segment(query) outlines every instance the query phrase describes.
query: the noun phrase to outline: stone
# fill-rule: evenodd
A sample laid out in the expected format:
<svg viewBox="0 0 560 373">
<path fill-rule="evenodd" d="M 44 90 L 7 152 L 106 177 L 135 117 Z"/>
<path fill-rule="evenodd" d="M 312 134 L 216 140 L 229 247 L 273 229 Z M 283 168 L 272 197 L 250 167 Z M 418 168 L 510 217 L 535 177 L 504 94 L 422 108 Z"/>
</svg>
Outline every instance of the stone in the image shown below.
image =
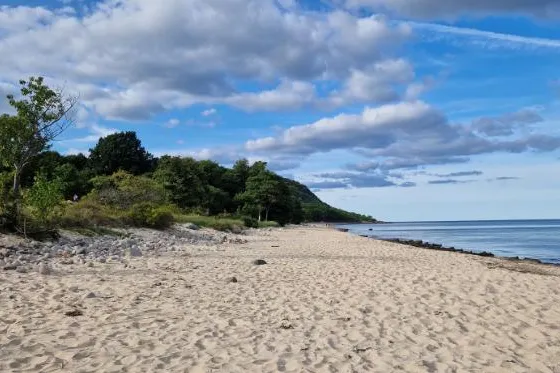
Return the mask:
<svg viewBox="0 0 560 373">
<path fill-rule="evenodd" d="M 201 229 L 195 224 L 191 223 L 187 223 L 186 225 L 185 223 L 185 228 L 192 230 L 197 230 Z"/>
<path fill-rule="evenodd" d="M 38 268 L 38 272 L 43 275 L 50 275 L 52 272 L 51 268 L 45 263 L 40 263 Z"/>
<path fill-rule="evenodd" d="M 91 261 L 90 261 L 86 263 L 86 266 L 90 268 L 93 267 L 94 267 L 94 263 Z"/>
<path fill-rule="evenodd" d="M 16 272 L 21 273 L 27 273 L 27 268 L 24 266 L 19 266 L 16 268 Z"/>
<path fill-rule="evenodd" d="M 231 283 L 237 283 L 238 281 L 239 280 L 235 277 L 232 277 L 230 280 Z"/>
<path fill-rule="evenodd" d="M 133 247 L 129 247 L 126 251 L 126 255 L 130 257 L 141 257 L 142 255 L 142 251 L 136 246 L 131 246 Z"/>
<path fill-rule="evenodd" d="M 66 312 L 65 311 L 65 316 L 71 317 L 75 317 L 82 316 L 83 314 L 82 310 L 74 309 Z"/>
<path fill-rule="evenodd" d="M 6 271 L 13 271 L 17 270 L 18 267 L 14 265 L 7 265 L 3 267 L 3 270 Z"/>
<path fill-rule="evenodd" d="M 266 265 L 267 263 L 266 261 L 261 259 L 256 259 L 258 260 L 254 260 L 253 263 L 255 265 Z"/>
<path fill-rule="evenodd" d="M 90 292 L 84 296 L 84 299 L 89 299 L 96 298 L 96 294 L 94 292 Z"/>
</svg>

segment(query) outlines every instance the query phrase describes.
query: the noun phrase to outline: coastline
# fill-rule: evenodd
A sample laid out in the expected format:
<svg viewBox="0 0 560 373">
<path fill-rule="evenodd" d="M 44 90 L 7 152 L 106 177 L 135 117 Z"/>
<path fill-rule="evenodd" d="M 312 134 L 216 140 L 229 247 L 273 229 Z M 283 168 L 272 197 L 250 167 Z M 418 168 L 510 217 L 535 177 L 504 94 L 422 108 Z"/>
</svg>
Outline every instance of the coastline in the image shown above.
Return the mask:
<svg viewBox="0 0 560 373">
<path fill-rule="evenodd" d="M 546 261 L 535 257 L 527 256 L 509 256 L 497 254 L 489 250 L 465 249 L 452 246 L 446 246 L 436 242 L 426 241 L 415 238 L 383 237 L 372 234 L 366 234 L 358 232 L 354 232 L 344 224 L 340 224 L 334 228 L 342 232 L 344 232 L 366 238 L 383 241 L 409 246 L 431 250 L 443 251 L 475 256 L 488 257 L 493 257 L 504 260 L 516 262 L 539 264 L 540 265 L 560 267 L 560 261 Z M 542 220 L 533 220 L 537 222 Z M 521 221 L 528 221 L 526 220 L 518 220 Z"/>
<path fill-rule="evenodd" d="M 0 371 L 117 371 L 125 368 L 131 371 L 202 372 L 214 371 L 233 372 L 369 372 L 412 371 L 556 372 L 560 366 L 560 346 L 556 338 L 560 321 L 558 280 L 560 268 L 411 247 L 404 250 L 400 244 L 364 238 L 316 225 L 247 231 L 243 236 L 203 230 L 198 232 L 209 239 L 205 243 L 173 241 L 172 248 L 163 245 L 170 240 L 166 233 L 144 230 L 132 231 L 130 240 L 146 240 L 157 234 L 158 245 L 143 255 L 94 265 L 52 263 L 53 272 L 48 275 L 0 271 L 0 319 L 4 321 L 0 335 Z M 79 310 L 82 315 L 68 316 L 68 309 Z M 266 261 L 264 265 L 255 265 L 257 259 Z M 535 271 L 525 271 L 522 267 L 534 267 Z"/>
</svg>

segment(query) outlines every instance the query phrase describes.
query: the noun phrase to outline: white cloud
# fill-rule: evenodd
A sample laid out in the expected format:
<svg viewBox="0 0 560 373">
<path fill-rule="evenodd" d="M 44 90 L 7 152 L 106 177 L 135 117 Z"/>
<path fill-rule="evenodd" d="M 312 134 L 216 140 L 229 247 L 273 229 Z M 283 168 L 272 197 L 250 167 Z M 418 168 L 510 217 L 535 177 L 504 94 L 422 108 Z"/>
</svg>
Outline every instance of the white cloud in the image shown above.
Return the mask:
<svg viewBox="0 0 560 373">
<path fill-rule="evenodd" d="M 168 2 L 165 7 L 151 0 L 107 0 L 98 3 L 86 12 L 51 11 L 40 7 L 1 7 L 0 15 L 0 56 L 19 56 L 4 60 L 0 69 L 0 80 L 13 81 L 30 74 L 41 74 L 80 90 L 83 102 L 105 118 L 137 120 L 146 119 L 165 110 L 187 107 L 195 103 L 215 104 L 225 102 L 247 110 L 283 110 L 291 105 L 300 106 L 295 97 L 311 97 L 313 89 L 307 82 L 317 80 L 345 80 L 354 71 L 362 71 L 372 64 L 387 59 L 410 34 L 408 25 L 394 25 L 381 16 L 359 18 L 341 11 L 327 13 L 301 12 L 291 6 L 280 7 L 275 0 L 176 0 Z M 247 82 L 257 87 L 269 84 L 280 77 L 285 81 L 278 88 L 280 92 L 254 90 L 250 93 L 238 87 Z M 235 25 L 234 29 L 223 25 Z"/>
<path fill-rule="evenodd" d="M 165 125 L 166 128 L 173 128 L 177 127 L 180 123 L 180 120 L 175 118 L 173 118 L 168 121 L 167 122 Z"/>
<path fill-rule="evenodd" d="M 290 110 L 299 108 L 305 105 L 314 104 L 317 98 L 315 88 L 312 83 L 297 81 L 282 81 L 276 89 L 254 93 L 242 93 L 232 96 L 224 101 L 231 105 L 248 111 L 267 110 L 272 110 L 276 111 L 283 110 Z"/>
<path fill-rule="evenodd" d="M 514 130 L 511 134 L 516 136 L 498 140 L 472 132 L 469 126 L 450 123 L 444 115 L 424 102 L 416 101 L 385 105 L 374 108 L 367 108 L 360 114 L 342 114 L 329 118 L 325 118 L 310 124 L 291 127 L 275 136 L 248 141 L 245 145 L 246 151 L 262 154 L 287 154 L 300 157 L 318 153 L 324 153 L 339 149 L 349 149 L 374 160 L 368 164 L 353 166 L 357 171 L 378 170 L 385 171 L 393 169 L 411 168 L 426 165 L 467 162 L 470 156 L 500 152 L 515 153 L 532 152 L 549 152 L 560 149 L 560 138 L 536 133 L 521 136 Z M 534 121 L 536 117 L 520 112 L 505 116 L 507 123 Z"/>
<path fill-rule="evenodd" d="M 217 110 L 215 108 L 211 108 L 206 110 L 205 110 L 200 114 L 205 117 L 211 116 L 217 114 Z"/>
</svg>

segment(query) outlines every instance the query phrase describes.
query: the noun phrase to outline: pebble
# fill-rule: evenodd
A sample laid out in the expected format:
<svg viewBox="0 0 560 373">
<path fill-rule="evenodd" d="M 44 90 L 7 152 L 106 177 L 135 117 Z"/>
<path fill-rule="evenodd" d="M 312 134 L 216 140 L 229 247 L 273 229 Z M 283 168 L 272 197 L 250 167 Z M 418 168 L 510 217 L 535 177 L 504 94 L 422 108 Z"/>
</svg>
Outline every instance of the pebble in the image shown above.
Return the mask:
<svg viewBox="0 0 560 373">
<path fill-rule="evenodd" d="M 52 273 L 52 271 L 50 267 L 45 263 L 40 263 L 39 265 L 38 272 L 43 275 L 48 275 Z"/>
<path fill-rule="evenodd" d="M 90 292 L 84 296 L 84 299 L 89 299 L 96 298 L 96 294 L 94 292 Z"/>
</svg>

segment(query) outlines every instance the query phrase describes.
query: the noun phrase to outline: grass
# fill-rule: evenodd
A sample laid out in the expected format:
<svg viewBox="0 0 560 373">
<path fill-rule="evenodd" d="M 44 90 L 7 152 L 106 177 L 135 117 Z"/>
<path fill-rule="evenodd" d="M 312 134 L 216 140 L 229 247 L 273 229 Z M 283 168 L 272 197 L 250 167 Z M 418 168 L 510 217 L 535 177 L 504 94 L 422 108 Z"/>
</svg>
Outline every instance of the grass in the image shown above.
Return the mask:
<svg viewBox="0 0 560 373">
<path fill-rule="evenodd" d="M 104 205 L 91 200 L 83 200 L 78 203 L 67 206 L 59 222 L 60 227 L 82 233 L 88 235 L 111 234 L 118 234 L 118 232 L 109 228 L 123 228 L 131 226 L 142 226 L 151 227 L 148 219 L 152 215 L 146 217 L 140 206 L 135 205 L 128 210 L 121 210 Z M 156 206 L 155 211 L 170 215 L 169 224 L 176 223 L 192 223 L 202 227 L 208 228 L 220 231 L 227 231 L 238 232 L 246 228 L 245 219 L 241 217 L 231 216 L 207 216 L 182 213 L 178 208 L 171 206 Z M 279 227 L 279 223 L 272 221 L 258 223 L 258 228 L 262 228 Z M 160 228 L 170 226 L 166 224 Z"/>
<path fill-rule="evenodd" d="M 275 228 L 280 227 L 280 224 L 274 221 L 262 221 L 258 223 L 258 227 L 261 228 Z"/>
<path fill-rule="evenodd" d="M 219 231 L 236 230 L 243 229 L 245 226 L 242 219 L 231 218 L 231 217 L 226 218 L 215 216 L 188 215 L 180 214 L 175 214 L 175 221 L 178 223 L 192 223 L 197 225 L 203 227 L 214 229 Z"/>
</svg>

